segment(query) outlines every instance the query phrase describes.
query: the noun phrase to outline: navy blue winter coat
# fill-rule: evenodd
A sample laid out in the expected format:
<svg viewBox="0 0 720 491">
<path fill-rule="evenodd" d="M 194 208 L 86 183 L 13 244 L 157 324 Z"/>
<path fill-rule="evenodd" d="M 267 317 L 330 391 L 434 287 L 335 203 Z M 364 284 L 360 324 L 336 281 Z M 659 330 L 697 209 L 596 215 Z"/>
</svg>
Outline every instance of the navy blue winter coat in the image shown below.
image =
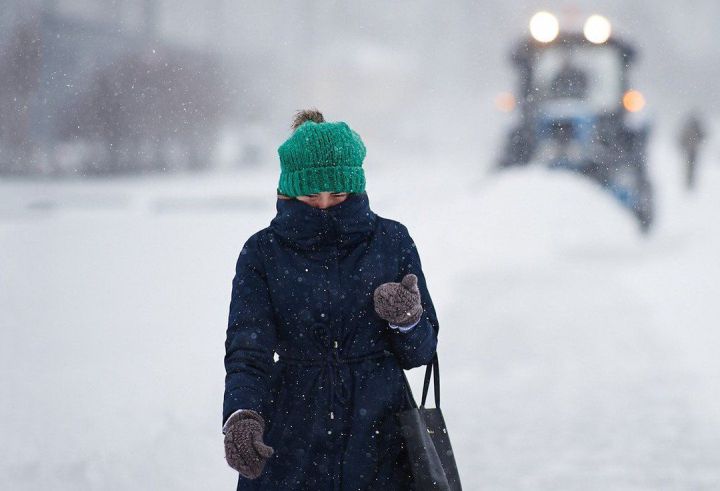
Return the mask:
<svg viewBox="0 0 720 491">
<path fill-rule="evenodd" d="M 438 323 L 415 244 L 404 224 L 378 216 L 370 209 L 367 193 L 351 193 L 345 201 L 326 209 L 314 208 L 298 200 L 277 199 L 277 213 L 268 227 L 250 236 L 239 254 L 233 281 L 226 343 L 223 424 L 236 409 L 255 409 L 266 419 L 265 442 L 275 449 L 261 476 L 253 481 L 240 476 L 237 490 L 306 490 L 319 491 L 412 490 L 407 452 L 394 414 L 409 407 L 405 398 L 402 371 L 429 363 L 436 352 Z M 423 310 L 421 321 L 406 334 L 393 329 L 374 311 L 373 290 L 384 282 L 399 282 L 406 273 L 417 274 Z"/>
</svg>

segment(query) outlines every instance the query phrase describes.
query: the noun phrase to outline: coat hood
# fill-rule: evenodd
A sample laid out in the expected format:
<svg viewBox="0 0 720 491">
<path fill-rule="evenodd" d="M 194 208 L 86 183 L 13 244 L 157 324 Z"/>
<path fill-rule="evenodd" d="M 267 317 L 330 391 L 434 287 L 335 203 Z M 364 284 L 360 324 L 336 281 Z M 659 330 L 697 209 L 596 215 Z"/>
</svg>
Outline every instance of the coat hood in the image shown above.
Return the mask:
<svg viewBox="0 0 720 491">
<path fill-rule="evenodd" d="M 369 207 L 369 199 L 366 192 L 360 193 L 351 193 L 343 202 L 325 209 L 315 208 L 296 199 L 278 199 L 276 204 L 277 214 L 270 223 L 270 228 L 283 240 L 304 249 L 309 249 L 325 245 L 352 246 L 367 239 L 375 228 L 377 216 Z"/>
</svg>

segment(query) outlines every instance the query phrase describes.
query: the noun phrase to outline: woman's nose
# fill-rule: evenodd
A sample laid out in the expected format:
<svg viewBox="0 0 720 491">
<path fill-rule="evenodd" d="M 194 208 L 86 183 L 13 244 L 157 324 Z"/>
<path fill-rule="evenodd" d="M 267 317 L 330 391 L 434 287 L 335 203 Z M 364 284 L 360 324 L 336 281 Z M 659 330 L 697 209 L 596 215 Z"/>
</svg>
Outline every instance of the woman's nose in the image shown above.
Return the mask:
<svg viewBox="0 0 720 491">
<path fill-rule="evenodd" d="M 318 207 L 323 209 L 328 207 L 332 205 L 331 198 L 329 195 L 321 195 L 319 198 L 318 203 Z"/>
</svg>

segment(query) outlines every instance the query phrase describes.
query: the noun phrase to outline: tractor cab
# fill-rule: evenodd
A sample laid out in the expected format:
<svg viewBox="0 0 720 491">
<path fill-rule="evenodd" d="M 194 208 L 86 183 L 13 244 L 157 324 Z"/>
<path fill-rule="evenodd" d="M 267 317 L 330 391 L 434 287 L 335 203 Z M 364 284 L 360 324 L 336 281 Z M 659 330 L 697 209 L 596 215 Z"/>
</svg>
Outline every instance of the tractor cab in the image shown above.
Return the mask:
<svg viewBox="0 0 720 491">
<path fill-rule="evenodd" d="M 652 223 L 652 194 L 646 171 L 647 125 L 629 124 L 632 113 L 641 111 L 645 103 L 642 93 L 630 87 L 628 73 L 636 53 L 629 44 L 611 34 L 609 21 L 599 16 L 592 16 L 585 22 L 584 32 L 561 32 L 556 17 L 541 11 L 530 22 L 531 36 L 521 40 L 512 52 L 512 60 L 519 74 L 516 101 L 518 119 L 509 134 L 499 164 L 500 168 L 537 163 L 578 172 L 592 179 L 605 188 L 637 217 L 641 230 L 647 231 Z"/>
</svg>

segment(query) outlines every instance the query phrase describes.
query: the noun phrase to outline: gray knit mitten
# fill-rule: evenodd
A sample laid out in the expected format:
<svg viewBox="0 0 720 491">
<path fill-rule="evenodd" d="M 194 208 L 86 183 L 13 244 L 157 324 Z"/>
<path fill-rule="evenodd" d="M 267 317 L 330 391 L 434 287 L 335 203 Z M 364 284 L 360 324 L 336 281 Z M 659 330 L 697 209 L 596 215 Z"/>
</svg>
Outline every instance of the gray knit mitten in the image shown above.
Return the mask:
<svg viewBox="0 0 720 491">
<path fill-rule="evenodd" d="M 244 410 L 232 414 L 227 423 L 227 429 L 224 440 L 225 457 L 229 465 L 243 476 L 249 479 L 255 479 L 261 474 L 268 459 L 274 452 L 272 448 L 266 445 L 262 440 L 264 429 L 264 420 L 260 414 L 252 410 Z"/>
<path fill-rule="evenodd" d="M 375 310 L 380 317 L 394 325 L 403 327 L 416 323 L 420 318 L 423 312 L 417 280 L 417 275 L 410 273 L 404 276 L 400 283 L 390 282 L 382 284 L 375 289 L 374 294 L 374 306 Z"/>
</svg>

